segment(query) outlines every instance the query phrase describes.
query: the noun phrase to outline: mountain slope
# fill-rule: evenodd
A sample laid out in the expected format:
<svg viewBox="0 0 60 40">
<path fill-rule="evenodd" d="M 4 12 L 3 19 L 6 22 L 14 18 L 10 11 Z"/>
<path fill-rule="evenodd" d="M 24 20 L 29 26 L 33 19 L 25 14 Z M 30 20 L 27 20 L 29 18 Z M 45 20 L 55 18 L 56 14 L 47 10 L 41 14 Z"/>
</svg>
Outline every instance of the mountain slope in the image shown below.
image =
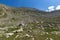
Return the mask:
<svg viewBox="0 0 60 40">
<path fill-rule="evenodd" d="M 0 5 L 0 40 L 60 40 L 59 36 L 60 38 L 60 13 L 58 9 L 58 11 L 48 12 L 42 11 L 37 9 L 31 8 L 14 8 L 3 5 Z"/>
</svg>

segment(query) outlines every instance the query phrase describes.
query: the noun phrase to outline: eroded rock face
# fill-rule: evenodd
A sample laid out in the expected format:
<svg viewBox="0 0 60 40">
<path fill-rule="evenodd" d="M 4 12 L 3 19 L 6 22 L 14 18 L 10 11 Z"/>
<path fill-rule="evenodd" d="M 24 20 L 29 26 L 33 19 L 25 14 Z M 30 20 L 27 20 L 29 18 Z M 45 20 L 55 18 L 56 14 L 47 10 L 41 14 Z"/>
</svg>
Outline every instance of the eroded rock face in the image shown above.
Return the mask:
<svg viewBox="0 0 60 40">
<path fill-rule="evenodd" d="M 46 12 L 35 9 L 31 8 L 12 8 L 4 5 L 0 5 L 0 40 L 60 40 L 59 36 L 60 38 L 60 16 L 58 15 L 59 13 L 60 14 L 59 10 L 58 12 L 47 12 Z M 58 13 L 57 16 L 56 13 Z"/>
</svg>

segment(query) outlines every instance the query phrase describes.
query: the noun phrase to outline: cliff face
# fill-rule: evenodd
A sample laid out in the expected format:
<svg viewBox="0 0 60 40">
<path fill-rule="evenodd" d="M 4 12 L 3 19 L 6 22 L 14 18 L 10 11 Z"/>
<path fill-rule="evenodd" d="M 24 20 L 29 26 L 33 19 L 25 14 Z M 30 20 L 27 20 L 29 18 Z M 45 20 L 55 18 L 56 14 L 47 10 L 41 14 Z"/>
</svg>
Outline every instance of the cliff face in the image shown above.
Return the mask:
<svg viewBox="0 0 60 40">
<path fill-rule="evenodd" d="M 0 5 L 0 40 L 52 40 L 50 39 L 55 40 L 60 40 L 59 36 L 60 38 L 60 10 L 55 11 L 51 12 L 47 12 L 39 10 L 32 8 L 14 8 L 3 5 Z"/>
</svg>

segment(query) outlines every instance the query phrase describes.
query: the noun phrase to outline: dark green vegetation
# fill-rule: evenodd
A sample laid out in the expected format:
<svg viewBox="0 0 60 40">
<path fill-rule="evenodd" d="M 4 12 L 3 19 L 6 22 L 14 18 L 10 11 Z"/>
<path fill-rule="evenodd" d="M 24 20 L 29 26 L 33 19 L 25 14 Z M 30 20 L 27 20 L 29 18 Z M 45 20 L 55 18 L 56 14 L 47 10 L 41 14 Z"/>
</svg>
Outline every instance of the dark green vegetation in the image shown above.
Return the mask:
<svg viewBox="0 0 60 40">
<path fill-rule="evenodd" d="M 4 5 L 0 5 L 0 40 L 60 40 L 60 11 L 58 10 L 59 11 L 47 12 L 41 11 L 36 9 L 30 8 L 14 8 L 8 7 Z"/>
</svg>

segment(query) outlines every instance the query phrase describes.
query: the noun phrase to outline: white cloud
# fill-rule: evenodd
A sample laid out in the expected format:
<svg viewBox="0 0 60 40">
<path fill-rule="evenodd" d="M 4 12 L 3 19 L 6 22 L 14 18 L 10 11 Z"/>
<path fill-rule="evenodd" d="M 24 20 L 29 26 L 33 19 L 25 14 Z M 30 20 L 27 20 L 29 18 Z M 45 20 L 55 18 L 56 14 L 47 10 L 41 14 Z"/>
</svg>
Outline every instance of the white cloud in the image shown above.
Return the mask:
<svg viewBox="0 0 60 40">
<path fill-rule="evenodd" d="M 54 9 L 54 6 L 49 6 L 48 9 Z"/>
<path fill-rule="evenodd" d="M 55 6 L 49 6 L 48 9 L 49 13 L 51 11 L 53 11 L 55 10 Z"/>
<path fill-rule="evenodd" d="M 60 6 L 59 4 L 56 8 L 56 10 L 60 10 Z"/>
<path fill-rule="evenodd" d="M 57 10 L 60 10 L 60 5 L 56 5 L 58 6 L 50 6 L 49 5 L 48 10 L 45 11 L 49 12 Z"/>
</svg>

